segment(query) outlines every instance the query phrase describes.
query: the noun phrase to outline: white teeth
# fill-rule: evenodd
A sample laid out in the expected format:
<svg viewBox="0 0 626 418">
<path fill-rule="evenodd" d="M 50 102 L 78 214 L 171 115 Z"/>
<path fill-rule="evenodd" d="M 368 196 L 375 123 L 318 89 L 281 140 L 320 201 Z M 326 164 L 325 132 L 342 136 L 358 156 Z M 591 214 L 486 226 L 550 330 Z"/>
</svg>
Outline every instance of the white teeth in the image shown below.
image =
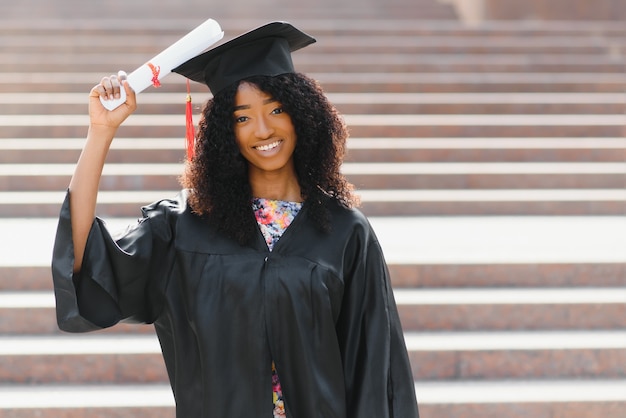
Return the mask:
<svg viewBox="0 0 626 418">
<path fill-rule="evenodd" d="M 270 144 L 261 146 L 254 147 L 257 149 L 263 151 L 267 151 L 272 149 L 278 146 L 280 142 L 281 141 L 277 141 Z"/>
</svg>

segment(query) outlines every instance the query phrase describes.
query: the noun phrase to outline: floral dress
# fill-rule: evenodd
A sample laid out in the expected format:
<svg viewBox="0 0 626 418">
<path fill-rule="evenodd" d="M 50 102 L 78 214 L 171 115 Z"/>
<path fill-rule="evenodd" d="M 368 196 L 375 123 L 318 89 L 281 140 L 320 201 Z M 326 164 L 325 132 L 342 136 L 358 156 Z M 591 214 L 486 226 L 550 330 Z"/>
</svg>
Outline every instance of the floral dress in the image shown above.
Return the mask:
<svg viewBox="0 0 626 418">
<path fill-rule="evenodd" d="M 252 204 L 255 216 L 258 224 L 270 251 L 271 251 L 276 243 L 301 209 L 303 203 L 258 198 L 254 198 Z M 281 384 L 274 364 L 272 361 L 273 414 L 273 418 L 286 418 L 286 415 Z"/>
</svg>

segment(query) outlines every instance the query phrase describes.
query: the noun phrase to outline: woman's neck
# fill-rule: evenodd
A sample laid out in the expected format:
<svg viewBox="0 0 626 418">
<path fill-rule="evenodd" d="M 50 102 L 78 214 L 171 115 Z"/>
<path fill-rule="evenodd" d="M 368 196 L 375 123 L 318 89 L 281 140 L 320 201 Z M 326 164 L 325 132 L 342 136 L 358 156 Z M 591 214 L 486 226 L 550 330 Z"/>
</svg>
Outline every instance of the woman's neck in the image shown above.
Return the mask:
<svg viewBox="0 0 626 418">
<path fill-rule="evenodd" d="M 301 190 L 299 184 L 295 175 L 285 175 L 280 173 L 268 172 L 250 172 L 249 180 L 253 196 L 259 198 L 296 202 L 302 202 Z"/>
</svg>

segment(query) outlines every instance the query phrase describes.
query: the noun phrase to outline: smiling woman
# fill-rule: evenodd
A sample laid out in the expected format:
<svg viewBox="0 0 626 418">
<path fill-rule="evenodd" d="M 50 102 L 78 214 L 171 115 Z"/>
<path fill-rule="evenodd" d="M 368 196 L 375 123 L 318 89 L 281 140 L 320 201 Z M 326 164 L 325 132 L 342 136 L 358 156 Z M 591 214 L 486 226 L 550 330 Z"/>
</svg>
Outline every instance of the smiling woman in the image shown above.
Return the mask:
<svg viewBox="0 0 626 418">
<path fill-rule="evenodd" d="M 418 418 L 413 378 L 387 268 L 378 240 L 366 217 L 355 207 L 359 200 L 340 171 L 348 134 L 341 117 L 314 80 L 293 70 L 290 53 L 315 41 L 287 23 L 275 22 L 244 34 L 189 61 L 174 71 L 208 85 L 214 95 L 203 109 L 192 158 L 187 162 L 180 195 L 142 207 L 143 218 L 115 238 L 93 211 L 106 154 L 119 126 L 137 107 L 134 94 L 123 77 L 105 77 L 91 92 L 89 133 L 61 211 L 53 255 L 53 270 L 58 324 L 64 331 L 83 332 L 109 327 L 121 321 L 154 323 L 176 401 L 176 417 L 347 418 Z M 110 112 L 100 104 L 100 97 L 117 96 L 121 87 L 127 91 L 127 103 Z"/>
</svg>

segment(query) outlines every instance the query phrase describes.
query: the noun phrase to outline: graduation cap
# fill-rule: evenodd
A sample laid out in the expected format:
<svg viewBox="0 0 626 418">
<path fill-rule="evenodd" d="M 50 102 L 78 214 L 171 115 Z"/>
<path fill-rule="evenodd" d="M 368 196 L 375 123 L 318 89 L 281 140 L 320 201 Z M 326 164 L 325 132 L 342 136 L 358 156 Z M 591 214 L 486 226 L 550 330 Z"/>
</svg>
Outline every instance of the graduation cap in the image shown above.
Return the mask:
<svg viewBox="0 0 626 418">
<path fill-rule="evenodd" d="M 245 33 L 227 42 L 205 52 L 191 59 L 172 70 L 194 81 L 206 84 L 214 95 L 226 87 L 245 78 L 258 75 L 276 76 L 282 74 L 295 72 L 290 53 L 315 42 L 314 38 L 297 29 L 287 22 L 277 21 L 262 26 Z"/>
</svg>

